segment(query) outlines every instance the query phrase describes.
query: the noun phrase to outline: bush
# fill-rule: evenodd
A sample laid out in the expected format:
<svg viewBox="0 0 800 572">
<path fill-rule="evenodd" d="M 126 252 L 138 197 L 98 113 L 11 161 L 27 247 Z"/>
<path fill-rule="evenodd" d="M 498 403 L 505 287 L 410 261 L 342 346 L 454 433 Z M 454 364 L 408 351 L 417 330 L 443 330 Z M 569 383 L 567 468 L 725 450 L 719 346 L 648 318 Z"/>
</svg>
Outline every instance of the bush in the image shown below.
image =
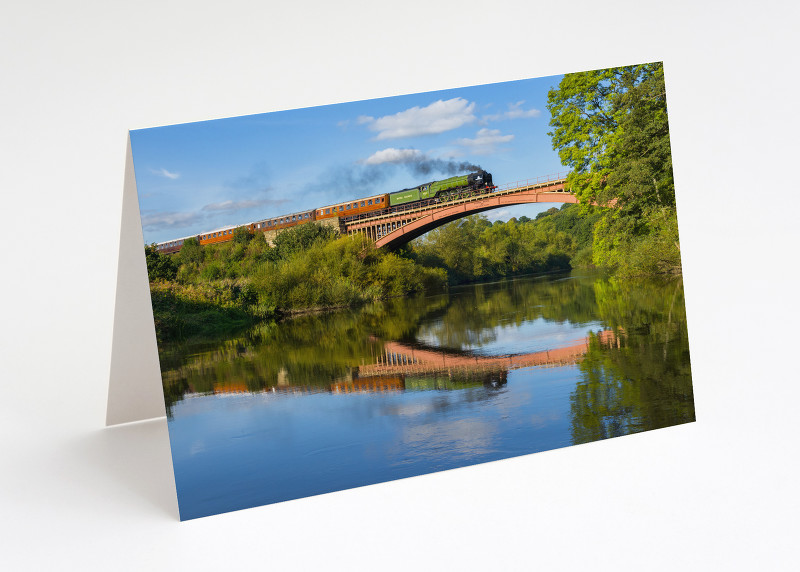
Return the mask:
<svg viewBox="0 0 800 572">
<path fill-rule="evenodd" d="M 177 277 L 178 268 L 177 264 L 173 261 L 170 255 L 161 254 L 153 244 L 145 247 L 146 262 L 149 281 L 162 280 L 173 280 Z"/>
</svg>

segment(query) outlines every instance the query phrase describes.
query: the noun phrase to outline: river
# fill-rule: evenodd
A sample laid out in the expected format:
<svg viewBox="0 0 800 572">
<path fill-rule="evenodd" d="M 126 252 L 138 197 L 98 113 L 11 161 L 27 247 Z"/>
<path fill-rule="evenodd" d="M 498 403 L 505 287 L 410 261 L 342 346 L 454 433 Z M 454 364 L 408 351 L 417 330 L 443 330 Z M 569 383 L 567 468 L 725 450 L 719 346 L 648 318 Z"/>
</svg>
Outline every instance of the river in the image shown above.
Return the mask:
<svg viewBox="0 0 800 572">
<path fill-rule="evenodd" d="M 448 294 L 385 301 L 358 308 L 264 324 L 233 338 L 160 346 L 160 357 L 181 519 L 188 519 L 501 459 L 695 421 L 683 290 L 681 279 L 623 280 L 591 273 L 574 272 L 566 275 L 530 277 L 452 288 Z"/>
</svg>

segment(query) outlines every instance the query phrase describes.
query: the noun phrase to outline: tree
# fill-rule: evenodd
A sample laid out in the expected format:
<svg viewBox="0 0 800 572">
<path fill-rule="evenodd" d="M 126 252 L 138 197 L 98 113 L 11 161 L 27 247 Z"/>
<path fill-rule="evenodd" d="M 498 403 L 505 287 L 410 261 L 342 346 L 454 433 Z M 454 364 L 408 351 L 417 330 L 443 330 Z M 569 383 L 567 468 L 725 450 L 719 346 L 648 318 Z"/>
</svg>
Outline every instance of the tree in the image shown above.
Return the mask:
<svg viewBox="0 0 800 572">
<path fill-rule="evenodd" d="M 543 218 L 556 214 L 559 210 L 555 207 L 552 207 L 547 210 L 539 213 L 538 213 L 535 218 L 537 221 Z M 526 218 L 528 217 L 524 217 L 522 218 Z"/>
<path fill-rule="evenodd" d="M 317 223 L 306 223 L 291 228 L 279 233 L 274 240 L 275 255 L 280 259 L 287 259 L 293 255 L 301 251 L 308 250 L 311 246 L 317 242 L 328 242 L 334 239 L 338 236 L 338 231 L 334 228 L 330 226 Z"/>
<path fill-rule="evenodd" d="M 177 274 L 178 268 L 177 264 L 173 261 L 170 255 L 161 254 L 154 244 L 145 246 L 146 261 L 149 281 L 152 282 L 156 280 L 174 280 Z"/>
<path fill-rule="evenodd" d="M 233 232 L 233 242 L 237 244 L 246 244 L 252 240 L 254 236 L 252 232 L 246 227 L 236 227 Z"/>
<path fill-rule="evenodd" d="M 663 187 L 671 183 L 671 171 L 663 67 L 660 62 L 640 65 L 568 74 L 561 81 L 558 88 L 549 91 L 547 106 L 551 114 L 550 126 L 554 129 L 549 134 L 563 164 L 572 169 L 567 182 L 583 204 L 597 203 L 607 204 L 613 200 L 626 203 L 636 195 L 623 190 L 623 186 L 630 178 L 620 177 L 620 167 L 633 165 L 639 160 L 639 166 L 659 174 L 657 178 Z M 669 201 L 669 193 L 664 192 L 662 201 Z M 665 169 L 670 171 L 669 180 L 663 177 Z"/>
<path fill-rule="evenodd" d="M 612 206 L 594 228 L 593 259 L 596 264 L 611 268 L 625 267 L 634 274 L 647 268 L 675 268 L 679 268 L 679 246 L 677 241 L 654 235 L 675 229 L 675 199 L 663 67 L 660 62 L 565 75 L 557 88 L 549 92 L 547 105 L 551 113 L 552 143 L 563 164 L 571 168 L 567 183 L 585 209 L 594 204 Z M 652 264 L 642 252 L 646 242 L 651 256 L 661 257 L 663 261 Z M 638 270 L 630 264 L 637 259 Z"/>
<path fill-rule="evenodd" d="M 203 246 L 199 243 L 198 239 L 193 237 L 185 239 L 180 251 L 179 256 L 181 264 L 192 264 L 190 263 L 198 264 L 202 263 L 205 257 L 205 252 Z"/>
</svg>

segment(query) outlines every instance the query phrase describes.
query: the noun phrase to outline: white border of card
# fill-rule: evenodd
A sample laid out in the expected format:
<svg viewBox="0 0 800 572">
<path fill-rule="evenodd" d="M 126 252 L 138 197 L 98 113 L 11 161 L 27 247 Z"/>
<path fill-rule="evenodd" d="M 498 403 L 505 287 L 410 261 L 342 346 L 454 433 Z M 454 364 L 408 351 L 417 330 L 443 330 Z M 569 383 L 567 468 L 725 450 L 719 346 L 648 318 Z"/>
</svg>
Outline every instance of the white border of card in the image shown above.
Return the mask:
<svg viewBox="0 0 800 572">
<path fill-rule="evenodd" d="M 150 298 L 145 257 L 142 247 L 143 239 L 130 137 L 128 133 L 122 208 L 119 254 L 106 422 L 108 426 L 166 416 L 152 308 Z"/>
</svg>

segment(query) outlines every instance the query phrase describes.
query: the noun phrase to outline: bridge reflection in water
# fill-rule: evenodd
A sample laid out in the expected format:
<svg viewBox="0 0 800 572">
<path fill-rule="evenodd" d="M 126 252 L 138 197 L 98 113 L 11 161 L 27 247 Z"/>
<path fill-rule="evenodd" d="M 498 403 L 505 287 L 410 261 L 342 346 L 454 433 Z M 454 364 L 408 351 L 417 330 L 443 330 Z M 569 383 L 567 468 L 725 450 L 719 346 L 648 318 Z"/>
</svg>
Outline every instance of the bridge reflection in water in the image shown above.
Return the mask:
<svg viewBox="0 0 800 572">
<path fill-rule="evenodd" d="M 506 384 L 508 371 L 524 367 L 556 367 L 576 363 L 588 351 L 591 337 L 586 337 L 572 342 L 563 347 L 530 353 L 501 356 L 485 356 L 464 352 L 443 351 L 438 349 L 415 346 L 393 341 L 383 342 L 383 352 L 378 355 L 375 363 L 354 367 L 350 374 L 334 381 L 326 388 L 328 392 L 336 394 L 393 392 L 411 390 L 446 390 L 463 389 L 480 385 L 498 387 Z M 318 393 L 324 390 L 321 386 L 294 385 L 283 370 L 278 375 L 278 383 L 262 391 L 274 393 Z M 255 393 L 242 382 L 228 381 L 214 384 L 213 394 Z M 619 340 L 610 329 L 599 333 L 595 336 L 602 344 L 619 346 Z"/>
</svg>

